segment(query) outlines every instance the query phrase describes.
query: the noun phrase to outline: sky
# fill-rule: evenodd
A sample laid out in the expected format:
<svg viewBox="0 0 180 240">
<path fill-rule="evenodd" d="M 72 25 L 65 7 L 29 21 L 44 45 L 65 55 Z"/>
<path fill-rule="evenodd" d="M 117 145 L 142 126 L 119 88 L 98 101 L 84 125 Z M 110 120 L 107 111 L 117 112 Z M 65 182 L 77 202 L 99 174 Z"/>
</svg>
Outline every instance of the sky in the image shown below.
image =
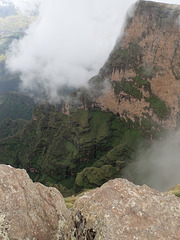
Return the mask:
<svg viewBox="0 0 180 240">
<path fill-rule="evenodd" d="M 9 50 L 7 62 L 7 69 L 13 73 L 19 72 L 22 81 L 21 88 L 23 89 L 40 91 L 47 94 L 49 98 L 57 99 L 58 95 L 58 90 L 65 85 L 72 87 L 78 87 L 85 86 L 88 81 L 92 76 L 96 75 L 107 59 L 116 42 L 122 31 L 125 20 L 126 13 L 136 1 L 132 0 L 122 1 L 118 0 L 44 0 L 12 0 L 17 7 L 23 11 L 27 10 L 31 11 L 39 6 L 39 18 L 27 29 L 26 34 L 23 39 L 14 41 Z M 161 1 L 178 4 L 180 0 L 172 1 Z M 133 10 L 129 10 L 129 14 L 133 14 Z"/>
</svg>

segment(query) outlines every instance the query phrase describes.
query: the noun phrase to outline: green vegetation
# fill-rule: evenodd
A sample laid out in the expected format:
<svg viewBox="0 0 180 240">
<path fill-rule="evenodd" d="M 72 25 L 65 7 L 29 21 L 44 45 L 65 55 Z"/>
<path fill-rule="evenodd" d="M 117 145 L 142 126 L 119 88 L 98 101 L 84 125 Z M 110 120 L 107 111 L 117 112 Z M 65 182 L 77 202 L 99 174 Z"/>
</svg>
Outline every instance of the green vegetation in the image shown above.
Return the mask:
<svg viewBox="0 0 180 240">
<path fill-rule="evenodd" d="M 147 11 L 152 13 L 152 18 L 156 18 L 152 20 L 157 23 L 157 25 L 160 29 L 165 23 L 170 25 L 174 23 L 174 20 L 178 18 L 179 16 L 179 10 L 180 8 L 178 7 L 174 8 L 176 7 L 174 5 L 170 5 L 167 7 L 168 6 L 161 3 L 158 3 L 158 4 L 152 1 L 146 2 L 147 1 L 142 1 L 139 3 L 139 7 L 138 10 L 142 12 L 140 13 L 147 14 Z"/>
<path fill-rule="evenodd" d="M 103 112 L 97 109 L 92 109 L 92 99 L 87 90 L 80 89 L 70 95 L 80 96 L 80 106 L 82 101 L 88 111 L 81 109 L 77 109 L 77 102 L 74 103 L 75 108 L 71 110 L 69 116 L 64 115 L 53 106 L 46 104 L 36 107 L 33 114 L 33 119 L 28 122 L 21 119 L 30 119 L 32 115 L 32 111 L 35 105 L 31 99 L 23 95 L 12 92 L 0 94 L 0 163 L 9 164 L 13 166 L 26 169 L 31 178 L 35 181 L 39 181 L 44 184 L 55 187 L 65 196 L 69 196 L 87 189 L 94 188 L 100 186 L 105 182 L 116 177 L 121 177 L 123 168 L 136 157 L 136 150 L 141 143 L 148 145 L 149 139 L 158 138 L 162 128 L 152 120 L 151 116 L 144 112 L 141 120 L 134 116 L 135 121 L 128 119 L 125 111 L 126 121 L 116 116 L 109 112 Z M 167 119 L 170 113 L 169 109 L 164 102 L 152 93 L 150 83 L 157 70 L 153 63 L 148 66 L 144 66 L 142 60 L 143 58 L 141 46 L 136 43 L 132 42 L 126 47 L 116 47 L 105 65 L 100 71 L 99 75 L 91 79 L 92 92 L 92 96 L 99 96 L 99 89 L 103 88 L 105 79 L 111 74 L 113 70 L 124 71 L 131 69 L 134 73 L 134 77 L 112 82 L 117 101 L 121 91 L 129 101 L 133 98 L 140 100 L 143 98 L 150 103 L 148 110 L 152 110 L 160 119 Z M 19 80 L 18 76 L 11 76 L 7 74 L 4 67 L 6 58 L 5 52 L 12 40 L 22 38 L 24 30 L 35 17 L 31 16 L 26 20 L 16 12 L 13 16 L 9 15 L 0 20 L 0 30 L 2 33 L 0 40 L 0 89 L 7 90 L 10 88 L 16 89 Z M 151 3 L 142 1 L 138 4 L 149 4 L 153 11 L 160 11 L 157 21 L 161 21 L 163 13 Z M 73 197 L 66 200 L 69 207 L 72 207 L 76 197 Z M 144 39 L 148 33 L 148 30 L 142 34 Z M 146 97 L 142 96 L 142 90 L 146 91 Z"/>
<path fill-rule="evenodd" d="M 127 161 L 133 160 L 135 155 L 135 151 L 143 136 L 143 132 L 139 129 L 134 127 L 131 122 L 122 121 L 111 113 L 103 112 L 99 110 L 87 111 L 80 109 L 73 110 L 68 117 L 49 105 L 43 105 L 38 107 L 34 110 L 33 119 L 28 123 L 18 132 L 14 135 L 4 139 L 0 140 L 0 157 L 1 163 L 9 164 L 13 166 L 26 169 L 29 174 L 34 181 L 39 181 L 49 186 L 55 186 L 66 196 L 78 191 L 100 185 L 107 180 L 121 175 L 121 170 L 125 165 Z M 92 173 L 98 176 L 92 182 L 91 177 Z"/>
<path fill-rule="evenodd" d="M 177 196 L 178 197 L 180 197 L 180 184 L 177 185 L 173 188 L 168 191 L 168 193 L 171 193 Z"/>
<path fill-rule="evenodd" d="M 111 69 L 126 69 L 132 67 L 130 68 L 135 68 L 140 64 L 142 60 L 142 56 L 140 46 L 135 43 L 129 43 L 129 44 L 128 48 L 121 48 L 116 49 L 111 53 L 108 64 Z"/>
<path fill-rule="evenodd" d="M 165 119 L 169 116 L 170 112 L 170 109 L 166 106 L 165 102 L 160 99 L 156 96 L 152 94 L 151 95 L 149 98 L 146 98 L 146 101 L 150 102 L 150 105 L 154 112 L 160 119 Z"/>
<path fill-rule="evenodd" d="M 133 78 L 133 80 L 136 87 L 137 85 L 137 88 L 140 88 L 144 87 L 144 90 L 149 91 L 150 89 L 150 83 L 147 79 L 143 79 L 142 77 L 137 75 L 137 76 Z"/>
<path fill-rule="evenodd" d="M 140 100 L 142 97 L 142 93 L 138 90 L 140 89 L 135 88 L 137 87 L 135 86 L 133 81 L 126 81 L 124 78 L 121 82 L 118 82 L 114 81 L 113 83 L 114 91 L 116 95 L 120 93 L 122 91 L 126 93 L 131 96 Z"/>
<path fill-rule="evenodd" d="M 87 168 L 85 168 L 82 172 L 78 173 L 76 178 L 75 185 L 75 191 L 79 192 L 85 189 L 89 189 L 94 188 L 100 186 L 104 183 L 111 179 L 117 175 L 117 169 L 110 165 L 105 165 L 100 168 L 91 167 Z"/>
<path fill-rule="evenodd" d="M 35 104 L 33 100 L 29 97 L 23 94 L 18 93 L 14 92 L 8 92 L 6 93 L 1 93 L 0 96 L 0 124 L 3 120 L 7 119 L 11 119 L 14 120 L 19 119 L 23 119 L 27 120 L 31 119 L 32 115 L 32 112 L 35 106 Z"/>
<path fill-rule="evenodd" d="M 114 69 L 122 70 L 129 69 L 129 68 L 133 69 L 136 74 L 136 76 L 130 79 L 122 79 L 121 82 L 114 81 L 112 85 L 113 85 L 114 91 L 117 96 L 121 91 L 124 92 L 130 96 L 136 98 L 140 100 L 142 98 L 142 94 L 140 90 L 142 87 L 146 91 L 150 91 L 150 83 L 147 79 L 151 77 L 152 72 L 150 68 L 146 69 L 142 66 L 142 54 L 140 46 L 138 44 L 130 43 L 129 44 L 128 48 L 119 48 L 114 50 L 110 56 L 107 68 L 111 68 L 111 72 Z"/>
<path fill-rule="evenodd" d="M 142 93 L 141 89 L 145 90 L 145 91 L 149 92 L 149 97 L 144 97 L 146 101 L 150 103 L 150 107 L 160 120 L 167 119 L 170 114 L 170 110 L 168 106 L 166 106 L 165 102 L 156 96 L 152 93 L 151 88 L 150 80 L 157 70 L 155 66 L 146 66 L 146 67 L 142 65 L 142 55 L 140 47 L 136 44 L 130 43 L 128 47 L 123 49 L 121 48 L 116 49 L 111 55 L 108 64 L 113 69 L 118 69 L 118 70 L 122 69 L 124 70 L 129 68 L 133 69 L 136 74 L 136 76 L 132 78 L 127 79 L 123 78 L 120 82 L 115 81 L 111 82 L 114 89 L 114 93 L 118 96 L 122 92 L 126 93 L 130 99 L 132 97 L 141 100 L 142 98 Z M 147 125 L 148 120 L 144 119 L 142 124 Z"/>
<path fill-rule="evenodd" d="M 1 124 L 0 122 L 0 139 L 6 138 L 6 137 L 14 135 L 14 134 L 24 127 L 24 125 L 29 121 L 22 119 L 13 120 L 9 119 L 5 119 Z"/>
</svg>

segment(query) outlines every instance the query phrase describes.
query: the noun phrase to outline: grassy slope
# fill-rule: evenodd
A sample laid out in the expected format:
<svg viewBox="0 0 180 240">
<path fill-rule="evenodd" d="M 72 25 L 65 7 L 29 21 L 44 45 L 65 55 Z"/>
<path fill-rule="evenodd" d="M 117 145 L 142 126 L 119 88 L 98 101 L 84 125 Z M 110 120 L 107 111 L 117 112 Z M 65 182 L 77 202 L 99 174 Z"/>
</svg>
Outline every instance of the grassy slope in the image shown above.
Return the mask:
<svg viewBox="0 0 180 240">
<path fill-rule="evenodd" d="M 24 127 L 24 125 L 29 121 L 22 119 L 13 120 L 9 119 L 5 119 L 1 124 L 0 122 L 0 139 L 6 138 L 6 137 L 14 135 L 14 134 Z"/>
<path fill-rule="evenodd" d="M 23 94 L 18 93 L 14 92 L 8 92 L 6 93 L 0 93 L 0 123 L 2 123 L 2 121 L 8 118 L 13 120 L 20 119 L 20 118 L 23 119 L 27 120 L 31 119 L 32 115 L 32 112 L 35 106 L 33 99 Z"/>
<path fill-rule="evenodd" d="M 173 188 L 168 191 L 168 193 L 171 193 L 177 196 L 178 197 L 180 197 L 180 184 L 177 185 Z"/>
<path fill-rule="evenodd" d="M 130 123 L 124 121 L 120 121 L 119 117 L 112 114 L 96 110 L 86 111 L 81 109 L 72 111 L 70 116 L 63 115 L 61 112 L 47 106 L 42 106 L 37 108 L 34 112 L 33 120 L 31 120 L 29 124 L 25 125 L 22 131 L 15 135 L 7 138 L 0 141 L 0 162 L 12 165 L 16 167 L 25 168 L 28 172 L 33 180 L 41 182 L 47 185 L 55 185 L 65 194 L 71 193 L 75 191 L 78 192 L 84 189 L 91 188 L 98 186 L 110 179 L 121 175 L 121 170 L 125 163 L 133 159 L 136 148 L 143 137 L 143 133 Z"/>
</svg>

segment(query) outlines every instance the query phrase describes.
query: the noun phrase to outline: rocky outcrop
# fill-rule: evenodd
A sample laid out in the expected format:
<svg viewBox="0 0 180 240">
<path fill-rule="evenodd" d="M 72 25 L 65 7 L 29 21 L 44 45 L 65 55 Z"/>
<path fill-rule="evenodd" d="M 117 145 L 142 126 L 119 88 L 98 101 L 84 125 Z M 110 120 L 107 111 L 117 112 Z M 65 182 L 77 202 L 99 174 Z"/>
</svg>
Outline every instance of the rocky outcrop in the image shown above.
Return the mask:
<svg viewBox="0 0 180 240">
<path fill-rule="evenodd" d="M 62 232 L 61 226 L 68 216 L 68 211 L 65 207 L 64 199 L 60 193 L 54 188 L 48 188 L 39 183 L 33 183 L 27 174 L 25 170 L 17 169 L 4 165 L 0 165 L 0 240 L 18 240 L 55 240 L 62 239 L 61 231 Z"/>
<path fill-rule="evenodd" d="M 134 239 L 139 240 L 180 239 L 180 199 L 171 194 L 162 194 L 146 186 L 137 186 L 123 179 L 117 179 L 106 182 L 103 186 L 80 195 L 77 199 L 74 206 L 70 211 L 66 209 L 62 196 L 55 188 L 48 188 L 39 183 L 33 183 L 29 178 L 25 170 L 16 169 L 6 165 L 0 165 L 0 240 L 86 240 L 119 240 L 117 239 L 125 240 Z"/>
<path fill-rule="evenodd" d="M 92 240 L 90 239 L 100 240 L 98 239 L 107 240 L 128 240 L 132 239 L 141 240 L 180 239 L 180 199 L 173 195 L 160 193 L 152 189 L 145 185 L 143 186 L 137 186 L 123 179 L 115 179 L 106 183 L 101 187 L 85 194 L 76 201 L 73 212 L 73 218 L 69 220 L 66 230 L 66 239 L 85 239 Z"/>
</svg>

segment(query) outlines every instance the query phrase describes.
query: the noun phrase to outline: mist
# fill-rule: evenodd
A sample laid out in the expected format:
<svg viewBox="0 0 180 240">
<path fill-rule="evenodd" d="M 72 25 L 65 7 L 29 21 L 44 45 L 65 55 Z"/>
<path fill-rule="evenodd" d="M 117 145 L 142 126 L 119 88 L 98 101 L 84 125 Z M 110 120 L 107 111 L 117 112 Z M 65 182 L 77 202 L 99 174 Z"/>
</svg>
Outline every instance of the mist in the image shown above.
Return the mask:
<svg viewBox="0 0 180 240">
<path fill-rule="evenodd" d="M 43 0 L 0 0 L 0 2 L 3 1 L 8 2 L 12 2 L 17 9 L 24 13 L 33 11 L 34 12 L 39 7 L 40 3 Z"/>
<path fill-rule="evenodd" d="M 86 87 L 88 80 L 98 73 L 99 69 L 103 66 L 115 44 L 116 41 L 123 29 L 126 14 L 128 10 L 136 1 L 134 0 L 128 0 L 124 2 L 117 0 L 98 0 L 94 1 L 86 0 L 52 0 L 12 0 L 16 7 L 23 11 L 33 11 L 38 9 L 39 14 L 36 20 L 27 30 L 24 37 L 18 41 L 14 41 L 10 47 L 7 56 L 6 67 L 12 74 L 17 73 L 20 75 L 21 83 L 20 89 L 44 94 L 51 99 L 58 99 L 59 92 L 64 86 L 73 88 Z M 129 11 L 133 15 L 133 10 Z"/>
<path fill-rule="evenodd" d="M 126 4 L 120 4 L 118 0 L 99 0 L 95 1 L 85 0 L 68 1 L 62 0 L 54 0 L 53 2 L 48 0 L 44 0 L 40 2 L 39 11 L 39 15 L 37 19 L 27 30 L 24 38 L 18 41 L 14 41 L 9 50 L 6 65 L 8 70 L 12 73 L 19 73 L 22 82 L 21 89 L 33 90 L 43 92 L 51 98 L 56 98 L 60 89 L 64 86 L 79 88 L 86 85 L 88 81 L 92 76 L 96 75 L 108 57 L 109 54 L 114 46 L 123 24 L 127 10 L 134 1 L 132 0 L 126 1 Z"/>
<path fill-rule="evenodd" d="M 129 164 L 124 170 L 124 176 L 135 183 L 141 185 L 146 184 L 152 188 L 156 189 L 160 191 L 166 191 L 180 183 L 180 176 L 179 172 L 180 166 L 180 130 L 168 133 L 160 140 L 152 142 L 151 146 L 148 146 L 148 148 L 144 148 L 140 147 L 137 153 L 135 161 Z"/>
</svg>

